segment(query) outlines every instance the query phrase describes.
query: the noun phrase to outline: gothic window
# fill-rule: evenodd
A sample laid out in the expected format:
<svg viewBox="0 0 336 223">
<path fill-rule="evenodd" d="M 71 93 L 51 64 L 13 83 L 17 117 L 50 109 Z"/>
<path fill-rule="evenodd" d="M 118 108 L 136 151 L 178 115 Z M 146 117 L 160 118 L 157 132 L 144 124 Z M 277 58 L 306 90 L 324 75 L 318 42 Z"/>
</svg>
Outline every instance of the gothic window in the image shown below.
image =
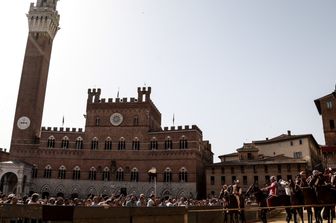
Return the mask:
<svg viewBox="0 0 336 223">
<path fill-rule="evenodd" d="M 158 148 L 158 143 L 156 138 L 154 137 L 153 137 L 150 142 L 150 150 L 157 150 Z"/>
<path fill-rule="evenodd" d="M 164 144 L 166 150 L 171 150 L 173 146 L 171 145 L 173 145 L 172 142 L 171 138 L 168 136 L 165 141 Z"/>
<path fill-rule="evenodd" d="M 118 143 L 118 150 L 125 150 L 126 149 L 125 146 L 125 138 L 121 137 Z"/>
<path fill-rule="evenodd" d="M 69 138 L 66 136 L 65 135 L 62 139 L 61 144 L 61 148 L 65 149 L 69 148 Z"/>
<path fill-rule="evenodd" d="M 107 137 L 105 141 L 105 145 L 104 149 L 107 150 L 112 150 L 112 141 L 110 137 Z"/>
<path fill-rule="evenodd" d="M 101 117 L 97 116 L 95 121 L 95 125 L 98 126 L 100 125 L 100 118 Z"/>
<path fill-rule="evenodd" d="M 80 168 L 81 167 L 77 166 L 73 169 L 73 178 L 72 176 L 73 180 L 80 180 Z"/>
<path fill-rule="evenodd" d="M 121 167 L 117 169 L 116 176 L 116 181 L 123 181 L 124 179 L 124 172 L 122 168 Z"/>
<path fill-rule="evenodd" d="M 140 148 L 140 143 L 138 138 L 136 136 L 132 142 L 132 150 L 139 150 Z"/>
<path fill-rule="evenodd" d="M 180 144 L 179 142 L 180 145 L 180 149 L 188 149 L 188 142 L 186 138 L 184 137 L 186 136 L 182 136 L 180 140 Z"/>
<path fill-rule="evenodd" d="M 98 138 L 96 137 L 94 137 L 91 142 L 91 149 L 94 150 L 98 150 Z"/>
<path fill-rule="evenodd" d="M 139 173 L 137 168 L 133 168 L 131 171 L 131 180 L 130 178 L 131 182 L 138 182 L 139 180 Z"/>
<path fill-rule="evenodd" d="M 54 136 L 50 136 L 48 139 L 47 143 L 47 147 L 50 148 L 54 148 L 55 146 L 55 137 Z"/>
<path fill-rule="evenodd" d="M 32 170 L 32 178 L 35 178 L 33 179 L 37 178 L 37 171 L 38 169 L 36 165 L 33 165 Z"/>
<path fill-rule="evenodd" d="M 45 167 L 44 174 L 44 178 L 51 178 L 52 173 L 52 169 L 50 165 L 48 165 Z"/>
<path fill-rule="evenodd" d="M 172 172 L 170 168 L 168 167 L 167 167 L 164 172 L 164 182 L 170 183 L 171 181 L 172 183 Z"/>
<path fill-rule="evenodd" d="M 179 172 L 179 182 L 188 182 L 188 175 L 187 171 L 185 167 L 182 167 Z"/>
<path fill-rule="evenodd" d="M 58 174 L 58 178 L 61 179 L 65 179 L 66 177 L 66 170 L 65 166 L 62 165 L 59 169 Z"/>
<path fill-rule="evenodd" d="M 138 126 L 139 124 L 139 120 L 138 116 L 134 116 L 133 120 L 133 124 L 134 126 Z"/>
<path fill-rule="evenodd" d="M 102 180 L 105 181 L 109 181 L 110 179 L 110 169 L 107 167 L 105 167 L 102 174 Z"/>
<path fill-rule="evenodd" d="M 83 149 L 83 141 L 82 137 L 79 136 L 76 140 L 75 145 L 76 149 L 80 150 Z"/>
<path fill-rule="evenodd" d="M 89 180 L 96 180 L 96 169 L 93 167 L 91 167 L 89 173 Z"/>
</svg>

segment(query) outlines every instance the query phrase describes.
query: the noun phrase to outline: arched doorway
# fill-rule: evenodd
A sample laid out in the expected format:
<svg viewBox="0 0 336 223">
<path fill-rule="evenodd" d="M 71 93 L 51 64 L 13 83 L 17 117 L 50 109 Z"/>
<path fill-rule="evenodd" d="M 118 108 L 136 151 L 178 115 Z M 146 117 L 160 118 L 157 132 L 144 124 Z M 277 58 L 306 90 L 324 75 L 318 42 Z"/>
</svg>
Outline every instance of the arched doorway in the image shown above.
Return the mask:
<svg viewBox="0 0 336 223">
<path fill-rule="evenodd" d="M 8 194 L 12 193 L 16 194 L 17 190 L 17 187 L 18 179 L 17 175 L 12 172 L 8 172 L 2 176 L 0 186 L 0 191 L 4 193 L 4 194 Z"/>
</svg>

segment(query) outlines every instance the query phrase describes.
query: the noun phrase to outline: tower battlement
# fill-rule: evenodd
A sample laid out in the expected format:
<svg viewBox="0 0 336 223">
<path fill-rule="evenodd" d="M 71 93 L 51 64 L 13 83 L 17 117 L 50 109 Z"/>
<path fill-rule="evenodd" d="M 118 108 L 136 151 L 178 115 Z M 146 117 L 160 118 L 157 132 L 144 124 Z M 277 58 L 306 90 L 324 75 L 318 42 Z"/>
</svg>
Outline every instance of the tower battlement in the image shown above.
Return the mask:
<svg viewBox="0 0 336 223">
<path fill-rule="evenodd" d="M 57 0 L 38 0 L 36 4 L 32 3 L 30 5 L 29 13 L 27 14 L 29 29 L 30 32 L 39 33 L 48 33 L 51 39 L 55 39 L 54 38 L 56 34 L 59 29 L 59 21 L 60 17 L 56 9 L 57 4 Z"/>
<path fill-rule="evenodd" d="M 177 126 L 164 127 L 163 131 L 165 132 L 174 131 L 182 131 L 195 130 L 200 132 L 201 134 L 202 132 L 197 125 L 186 125 L 184 126 L 179 126 L 175 127 Z"/>
<path fill-rule="evenodd" d="M 92 104 L 93 103 L 104 104 L 109 103 L 107 104 L 116 103 L 131 103 L 146 102 L 150 101 L 151 87 L 147 87 L 140 88 L 139 86 L 138 91 L 138 98 L 130 97 L 132 98 L 123 97 L 125 98 L 118 98 L 120 97 L 114 98 L 100 98 L 101 93 L 101 89 L 100 88 L 94 89 L 96 88 L 90 89 L 88 89 L 88 103 Z"/>
<path fill-rule="evenodd" d="M 71 128 L 65 127 L 67 128 L 59 127 L 61 128 L 55 127 L 42 127 L 42 131 L 45 132 L 55 132 L 64 133 L 64 132 L 68 133 L 72 132 L 70 133 L 83 133 L 83 129 L 81 128 Z"/>
</svg>

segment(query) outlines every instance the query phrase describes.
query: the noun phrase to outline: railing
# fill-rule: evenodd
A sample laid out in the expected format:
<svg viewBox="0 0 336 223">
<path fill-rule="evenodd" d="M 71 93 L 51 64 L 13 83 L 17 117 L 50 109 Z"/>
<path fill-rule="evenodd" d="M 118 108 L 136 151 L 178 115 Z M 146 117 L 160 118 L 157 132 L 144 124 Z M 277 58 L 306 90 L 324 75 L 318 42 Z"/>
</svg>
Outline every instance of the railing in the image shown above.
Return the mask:
<svg viewBox="0 0 336 223">
<path fill-rule="evenodd" d="M 24 205 L 6 205 L 0 205 L 0 223 L 71 223 L 108 223 L 112 222 L 115 223 L 184 223 L 220 223 L 224 222 L 225 215 L 228 211 L 239 210 L 245 212 L 247 222 L 256 222 L 258 219 L 258 213 L 263 209 L 268 209 L 270 208 L 250 207 L 239 209 L 224 209 L 221 207 L 157 207 L 150 208 L 142 207 L 131 208 L 123 207 L 76 207 L 72 206 Z M 304 207 L 312 207 L 309 205 L 303 205 L 301 206 L 286 206 L 272 207 L 272 210 L 276 210 L 281 211 L 289 207 L 293 208 Z"/>
</svg>

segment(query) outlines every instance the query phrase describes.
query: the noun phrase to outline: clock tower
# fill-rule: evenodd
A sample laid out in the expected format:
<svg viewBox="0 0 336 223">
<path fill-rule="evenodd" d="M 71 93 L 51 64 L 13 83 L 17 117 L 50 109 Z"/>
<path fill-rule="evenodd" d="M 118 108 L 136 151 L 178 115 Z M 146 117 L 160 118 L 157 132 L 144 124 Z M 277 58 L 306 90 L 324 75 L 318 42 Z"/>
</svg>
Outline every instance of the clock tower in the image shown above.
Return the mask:
<svg viewBox="0 0 336 223">
<path fill-rule="evenodd" d="M 36 4 L 31 3 L 28 15 L 27 13 L 29 30 L 21 77 L 18 95 L 14 122 L 11 141 L 11 153 L 16 151 L 16 149 L 24 145 L 26 149 L 28 144 L 33 147 L 39 143 L 40 133 L 43 111 L 47 81 L 49 67 L 52 48 L 53 40 L 59 28 L 59 15 L 56 9 L 57 4 L 57 0 L 37 0 Z"/>
</svg>

